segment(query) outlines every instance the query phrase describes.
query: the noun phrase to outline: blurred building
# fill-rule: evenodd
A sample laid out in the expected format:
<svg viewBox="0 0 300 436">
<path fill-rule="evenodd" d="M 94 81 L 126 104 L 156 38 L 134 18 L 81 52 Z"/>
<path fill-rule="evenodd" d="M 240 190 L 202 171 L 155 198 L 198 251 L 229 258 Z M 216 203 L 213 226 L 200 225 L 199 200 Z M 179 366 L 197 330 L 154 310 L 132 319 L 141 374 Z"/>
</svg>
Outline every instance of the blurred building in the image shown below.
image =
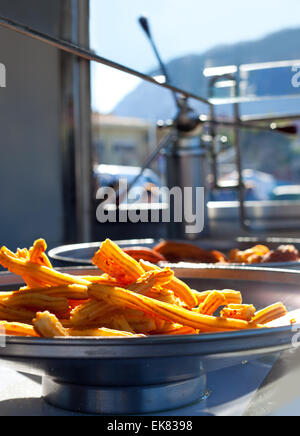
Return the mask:
<svg viewBox="0 0 300 436">
<path fill-rule="evenodd" d="M 95 161 L 104 164 L 120 165 L 139 166 L 144 163 L 145 159 L 149 156 L 156 146 L 157 142 L 156 133 L 156 128 L 155 124 L 136 118 L 132 118 L 120 117 L 112 115 L 104 115 L 97 113 L 93 113 L 92 120 L 93 142 L 95 154 Z"/>
</svg>

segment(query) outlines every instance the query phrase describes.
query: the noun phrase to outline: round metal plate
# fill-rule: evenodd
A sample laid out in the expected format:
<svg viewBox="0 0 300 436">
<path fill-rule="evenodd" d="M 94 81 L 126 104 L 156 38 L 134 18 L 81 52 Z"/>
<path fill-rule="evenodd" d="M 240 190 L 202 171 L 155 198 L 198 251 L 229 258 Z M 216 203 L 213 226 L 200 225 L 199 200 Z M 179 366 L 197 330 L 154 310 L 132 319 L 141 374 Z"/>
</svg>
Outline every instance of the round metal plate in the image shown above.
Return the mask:
<svg viewBox="0 0 300 436">
<path fill-rule="evenodd" d="M 225 333 L 184 336 L 162 336 L 126 339 L 80 338 L 46 339 L 7 337 L 6 342 L 0 349 L 0 363 L 23 372 L 46 377 L 44 391 L 49 401 L 59 406 L 76 410 L 82 409 L 83 398 L 87 399 L 86 410 L 99 413 L 123 413 L 125 409 L 117 407 L 109 409 L 99 407 L 99 399 L 111 394 L 109 403 L 120 404 L 120 391 L 124 394 L 138 391 L 147 393 L 140 396 L 142 403 L 138 408 L 135 400 L 130 400 L 129 410 L 146 411 L 148 399 L 153 397 L 153 390 L 147 388 L 156 386 L 163 401 L 157 405 L 158 409 L 165 408 L 169 392 L 173 392 L 169 401 L 169 408 L 177 407 L 178 403 L 174 396 L 182 396 L 181 406 L 191 403 L 197 395 L 195 391 L 190 396 L 183 393 L 189 391 L 191 379 L 202 381 L 207 371 L 212 371 L 230 366 L 267 354 L 271 354 L 292 348 L 293 339 L 295 335 L 295 327 L 287 325 L 276 328 Z M 176 275 L 185 279 L 194 289 L 202 290 L 213 289 L 237 289 L 243 293 L 245 303 L 252 303 L 259 309 L 278 301 L 282 301 L 290 311 L 300 308 L 300 271 L 276 270 L 235 267 L 197 267 L 193 269 L 176 269 Z M 13 289 L 20 285 L 18 277 L 3 272 L 0 276 L 0 291 Z M 75 267 L 62 270 L 72 274 L 98 274 L 97 269 L 86 267 Z M 81 391 L 78 397 L 66 393 Z M 199 399 L 203 394 L 203 388 L 197 390 Z M 69 398 L 70 402 L 66 405 L 64 398 Z M 177 386 L 176 394 L 171 387 Z M 137 398 L 136 395 L 131 396 L 127 398 Z M 63 387 L 69 387 L 67 392 Z"/>
</svg>

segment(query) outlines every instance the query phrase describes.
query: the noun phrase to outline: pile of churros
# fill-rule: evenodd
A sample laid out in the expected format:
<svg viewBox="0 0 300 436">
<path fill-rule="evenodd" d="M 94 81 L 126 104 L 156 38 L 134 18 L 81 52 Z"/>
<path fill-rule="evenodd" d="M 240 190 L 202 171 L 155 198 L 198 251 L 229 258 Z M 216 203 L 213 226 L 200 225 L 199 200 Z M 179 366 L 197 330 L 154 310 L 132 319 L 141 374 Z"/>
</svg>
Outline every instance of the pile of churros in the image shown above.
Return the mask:
<svg viewBox="0 0 300 436">
<path fill-rule="evenodd" d="M 61 337 L 75 337 L 132 338 L 156 335 L 194 335 L 215 332 L 234 331 L 263 328 L 270 322 L 287 314 L 286 309 L 282 303 L 277 303 L 263 310 L 257 311 L 254 306 L 243 304 L 241 292 L 230 290 L 200 292 L 192 289 L 176 277 L 170 268 L 162 269 L 155 265 L 143 260 L 137 261 L 120 249 L 116 244 L 109 240 L 102 243 L 93 260 L 93 264 L 98 268 L 93 276 L 79 276 L 66 274 L 53 268 L 46 254 L 47 244 L 41 238 L 29 249 L 18 249 L 15 254 L 5 247 L 0 249 L 0 264 L 11 272 L 21 277 L 26 285 L 17 291 L 0 293 L 0 331 L 4 334 L 11 336 L 52 338 Z"/>
</svg>

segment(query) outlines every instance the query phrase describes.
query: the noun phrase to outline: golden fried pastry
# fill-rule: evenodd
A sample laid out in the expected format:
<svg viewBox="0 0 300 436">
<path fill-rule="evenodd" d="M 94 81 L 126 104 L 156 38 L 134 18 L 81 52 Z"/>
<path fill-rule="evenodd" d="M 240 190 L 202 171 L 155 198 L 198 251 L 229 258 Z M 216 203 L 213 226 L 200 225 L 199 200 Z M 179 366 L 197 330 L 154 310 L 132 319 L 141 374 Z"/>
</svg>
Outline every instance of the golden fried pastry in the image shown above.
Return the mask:
<svg viewBox="0 0 300 436">
<path fill-rule="evenodd" d="M 212 316 L 204 315 L 173 305 L 161 302 L 132 292 L 121 288 L 116 288 L 99 285 L 91 285 L 89 288 L 89 295 L 93 298 L 100 300 L 104 300 L 109 303 L 117 306 L 137 309 L 143 311 L 149 315 L 158 317 L 164 320 L 194 328 L 200 331 L 230 331 L 257 328 L 257 325 L 241 320 L 217 318 Z"/>
<path fill-rule="evenodd" d="M 207 297 L 201 305 L 200 303 L 199 309 L 199 313 L 206 315 L 213 315 L 221 306 L 225 306 L 226 302 L 226 299 L 222 292 L 214 291 L 212 291 Z"/>
<path fill-rule="evenodd" d="M 252 305 L 233 304 L 229 304 L 228 306 L 224 308 L 221 312 L 221 317 L 223 318 L 238 319 L 244 320 L 250 322 L 253 318 L 255 314 L 256 310 L 256 308 Z"/>
<path fill-rule="evenodd" d="M 64 337 L 68 336 L 68 333 L 56 316 L 52 314 L 47 311 L 43 312 L 38 312 L 33 320 L 33 325 L 37 333 L 42 337 L 47 338 Z"/>
<path fill-rule="evenodd" d="M 286 315 L 287 313 L 286 307 L 280 302 L 278 302 L 256 313 L 252 320 L 254 323 L 258 323 L 263 325 L 271 322 Z"/>
<path fill-rule="evenodd" d="M 124 248 L 123 251 L 134 259 L 139 262 L 141 260 L 147 261 L 155 264 L 159 264 L 159 262 L 165 262 L 167 259 L 161 254 L 153 249 L 148 248 L 144 247 L 133 247 L 129 248 Z"/>
<path fill-rule="evenodd" d="M 25 337 L 39 337 L 33 326 L 26 324 L 19 323 L 13 322 L 0 321 L 0 335 L 14 336 Z"/>
<path fill-rule="evenodd" d="M 261 263 L 263 259 L 263 257 L 269 253 L 270 252 L 269 248 L 263 245 L 256 245 L 256 246 L 244 251 L 239 250 L 237 249 L 231 250 L 229 257 L 230 262 L 233 263 L 250 264 L 254 264 Z"/>
<path fill-rule="evenodd" d="M 188 307 L 191 308 L 195 307 L 197 305 L 197 301 L 192 291 L 187 284 L 175 277 L 166 285 L 167 289 L 174 292 L 174 294 L 184 302 L 185 302 Z M 148 262 L 140 261 L 141 266 L 146 272 L 157 271 L 163 272 L 159 267 Z"/>
<path fill-rule="evenodd" d="M 158 253 L 166 258 L 169 262 L 173 263 L 177 263 L 183 261 L 189 262 L 204 263 L 227 263 L 226 256 L 222 253 L 216 250 L 210 251 L 204 250 L 197 246 L 192 244 L 187 243 L 167 241 L 163 241 L 153 249 Z"/>
<path fill-rule="evenodd" d="M 93 259 L 93 264 L 99 268 L 105 273 L 127 285 L 133 283 L 141 277 L 145 272 L 139 264 L 131 257 L 125 253 L 115 244 L 111 240 L 107 240 L 102 243 L 100 250 L 96 253 Z"/>
<path fill-rule="evenodd" d="M 298 262 L 300 259 L 300 254 L 296 247 L 292 245 L 283 245 L 274 250 L 273 250 L 268 253 L 263 257 L 262 262 L 265 263 L 270 263 L 275 262 L 273 263 L 282 262 Z"/>
</svg>

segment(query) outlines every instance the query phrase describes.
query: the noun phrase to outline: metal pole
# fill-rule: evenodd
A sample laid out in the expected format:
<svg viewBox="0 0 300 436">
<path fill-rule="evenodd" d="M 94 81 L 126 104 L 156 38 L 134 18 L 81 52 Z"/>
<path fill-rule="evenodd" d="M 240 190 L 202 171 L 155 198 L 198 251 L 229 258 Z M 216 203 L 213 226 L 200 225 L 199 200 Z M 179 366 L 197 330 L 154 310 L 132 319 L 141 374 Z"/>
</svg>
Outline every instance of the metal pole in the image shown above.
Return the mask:
<svg viewBox="0 0 300 436">
<path fill-rule="evenodd" d="M 62 157 L 64 188 L 65 234 L 65 243 L 91 241 L 92 203 L 92 166 L 90 100 L 90 68 L 89 61 L 77 57 L 65 51 L 61 51 L 61 93 L 62 115 Z M 74 40 L 88 47 L 89 41 L 89 14 L 88 1 L 74 0 L 66 0 L 62 5 L 61 15 L 62 19 L 60 32 L 62 37 Z"/>
<path fill-rule="evenodd" d="M 74 68 L 74 100 L 76 121 L 75 126 L 75 161 L 77 220 L 78 226 L 78 240 L 84 242 L 89 242 L 91 238 L 92 206 L 92 155 L 91 122 L 90 79 L 90 62 L 84 59 L 76 57 Z M 72 0 L 73 23 L 74 39 L 80 45 L 85 46 L 89 46 L 89 2 L 80 0 Z"/>
<path fill-rule="evenodd" d="M 180 94 L 186 97 L 189 97 L 209 105 L 210 103 L 208 100 L 190 92 L 178 88 L 168 83 L 161 83 L 154 77 L 144 74 L 113 61 L 109 60 L 98 55 L 89 49 L 84 48 L 78 44 L 54 37 L 8 18 L 0 15 L 0 26 L 4 27 L 52 46 L 69 53 L 89 61 L 94 61 L 123 72 L 129 74 L 133 75 L 141 79 Z M 79 4 L 84 0 L 79 0 Z"/>
</svg>

